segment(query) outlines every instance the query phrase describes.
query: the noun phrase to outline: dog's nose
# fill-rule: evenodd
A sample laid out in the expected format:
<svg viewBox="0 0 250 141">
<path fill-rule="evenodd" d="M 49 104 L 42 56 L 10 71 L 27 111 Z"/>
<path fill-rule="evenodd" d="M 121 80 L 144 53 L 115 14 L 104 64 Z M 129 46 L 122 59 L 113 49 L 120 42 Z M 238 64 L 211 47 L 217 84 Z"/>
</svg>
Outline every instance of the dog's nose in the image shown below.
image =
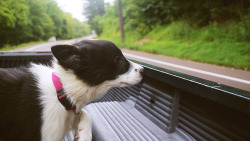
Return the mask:
<svg viewBox="0 0 250 141">
<path fill-rule="evenodd" d="M 140 68 L 142 69 L 139 69 L 139 73 L 143 75 L 145 73 L 145 69 L 144 68 Z"/>
</svg>

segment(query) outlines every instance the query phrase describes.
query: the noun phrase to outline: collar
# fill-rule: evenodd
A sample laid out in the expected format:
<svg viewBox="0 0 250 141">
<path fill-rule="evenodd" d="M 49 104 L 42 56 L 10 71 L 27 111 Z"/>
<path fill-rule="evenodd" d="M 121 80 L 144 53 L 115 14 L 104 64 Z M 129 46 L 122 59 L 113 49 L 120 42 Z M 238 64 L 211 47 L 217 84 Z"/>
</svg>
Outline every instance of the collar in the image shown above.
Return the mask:
<svg viewBox="0 0 250 141">
<path fill-rule="evenodd" d="M 54 72 L 52 74 L 52 80 L 54 85 L 56 89 L 57 95 L 57 97 L 60 103 L 64 106 L 66 110 L 74 110 L 75 113 L 76 106 L 72 104 L 64 90 L 61 82 L 59 77 L 56 76 Z"/>
</svg>

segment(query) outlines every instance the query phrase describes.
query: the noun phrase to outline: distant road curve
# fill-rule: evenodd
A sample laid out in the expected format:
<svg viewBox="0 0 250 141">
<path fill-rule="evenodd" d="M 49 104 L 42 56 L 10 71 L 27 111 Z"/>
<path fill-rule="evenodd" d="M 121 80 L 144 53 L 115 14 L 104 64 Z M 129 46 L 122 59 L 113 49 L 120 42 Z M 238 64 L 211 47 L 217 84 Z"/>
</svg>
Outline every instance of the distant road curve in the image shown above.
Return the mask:
<svg viewBox="0 0 250 141">
<path fill-rule="evenodd" d="M 38 45 L 34 45 L 30 46 L 17 49 L 11 51 L 26 51 L 30 52 L 34 51 L 37 52 L 41 51 L 39 52 L 44 52 L 51 51 L 51 47 L 58 44 L 72 44 L 81 40 L 86 39 L 91 39 L 95 36 L 96 36 L 94 33 L 93 35 L 85 36 L 87 37 L 73 39 L 69 40 L 65 40 L 52 42 L 44 43 Z"/>
<path fill-rule="evenodd" d="M 134 51 L 126 49 L 122 49 L 122 51 L 127 58 L 135 60 L 164 68 L 175 71 L 187 74 L 205 79 L 223 84 L 241 89 L 245 90 L 250 91 L 250 72 L 248 71 L 239 70 L 230 68 L 217 66 L 208 64 L 200 63 L 186 60 L 170 57 L 148 53 L 136 51 Z M 96 35 L 91 35 L 86 37 L 82 38 L 61 41 L 51 42 L 31 46 L 17 49 L 12 51 L 21 51 L 42 52 L 46 52 L 50 51 L 52 46 L 58 44 L 72 44 L 84 39 L 91 39 Z"/>
</svg>

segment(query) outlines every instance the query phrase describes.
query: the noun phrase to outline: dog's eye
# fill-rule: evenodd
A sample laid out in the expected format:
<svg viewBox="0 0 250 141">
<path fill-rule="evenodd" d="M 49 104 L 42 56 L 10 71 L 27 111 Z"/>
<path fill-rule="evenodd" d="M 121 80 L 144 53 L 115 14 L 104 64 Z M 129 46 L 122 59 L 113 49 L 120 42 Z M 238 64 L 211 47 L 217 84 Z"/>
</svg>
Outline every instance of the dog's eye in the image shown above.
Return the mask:
<svg viewBox="0 0 250 141">
<path fill-rule="evenodd" d="M 113 62 L 117 63 L 118 62 L 120 61 L 120 56 L 115 56 L 113 60 Z"/>
</svg>

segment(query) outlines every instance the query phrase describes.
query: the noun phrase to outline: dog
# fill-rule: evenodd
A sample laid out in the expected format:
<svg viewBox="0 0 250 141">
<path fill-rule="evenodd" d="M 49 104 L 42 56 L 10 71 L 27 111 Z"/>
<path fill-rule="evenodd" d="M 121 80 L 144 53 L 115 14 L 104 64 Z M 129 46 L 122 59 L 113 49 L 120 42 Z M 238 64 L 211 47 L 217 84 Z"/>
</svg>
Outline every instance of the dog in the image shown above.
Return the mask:
<svg viewBox="0 0 250 141">
<path fill-rule="evenodd" d="M 137 84 L 142 80 L 143 76 L 144 68 L 137 64 L 131 62 L 126 59 L 119 48 L 112 42 L 105 40 L 83 40 L 72 45 L 56 45 L 51 48 L 53 56 L 52 65 L 48 66 L 40 64 L 31 63 L 28 67 L 24 67 L 4 69 L 0 68 L 0 140 L 9 141 L 15 140 L 24 141 L 61 141 L 68 131 L 76 129 L 77 139 L 83 141 L 90 141 L 92 138 L 92 133 L 91 118 L 87 112 L 81 108 L 85 105 L 101 97 L 112 87 L 124 87 Z"/>
</svg>

